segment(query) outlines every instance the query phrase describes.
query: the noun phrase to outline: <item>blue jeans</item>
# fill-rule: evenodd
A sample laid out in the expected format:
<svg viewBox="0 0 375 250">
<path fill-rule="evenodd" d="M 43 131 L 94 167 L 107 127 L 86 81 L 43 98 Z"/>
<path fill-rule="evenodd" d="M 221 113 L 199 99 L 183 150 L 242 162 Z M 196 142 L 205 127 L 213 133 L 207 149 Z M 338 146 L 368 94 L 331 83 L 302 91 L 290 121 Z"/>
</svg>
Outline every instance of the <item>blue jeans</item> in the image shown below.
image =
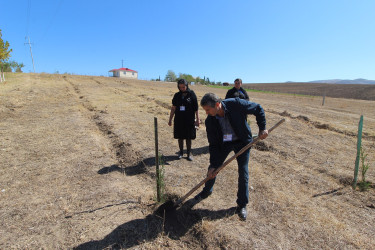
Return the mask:
<svg viewBox="0 0 375 250">
<path fill-rule="evenodd" d="M 247 205 L 249 201 L 249 193 L 248 184 L 249 176 L 248 165 L 250 154 L 250 148 L 236 158 L 238 165 L 238 179 L 237 204 L 239 207 L 243 207 Z M 247 144 L 240 141 L 236 142 L 224 142 L 223 147 L 221 154 L 217 157 L 220 157 L 220 165 L 222 165 L 229 154 L 232 150 L 236 153 L 240 151 L 243 147 L 247 145 Z M 205 183 L 205 186 L 202 193 L 207 194 L 212 193 L 216 178 L 213 178 Z"/>
</svg>

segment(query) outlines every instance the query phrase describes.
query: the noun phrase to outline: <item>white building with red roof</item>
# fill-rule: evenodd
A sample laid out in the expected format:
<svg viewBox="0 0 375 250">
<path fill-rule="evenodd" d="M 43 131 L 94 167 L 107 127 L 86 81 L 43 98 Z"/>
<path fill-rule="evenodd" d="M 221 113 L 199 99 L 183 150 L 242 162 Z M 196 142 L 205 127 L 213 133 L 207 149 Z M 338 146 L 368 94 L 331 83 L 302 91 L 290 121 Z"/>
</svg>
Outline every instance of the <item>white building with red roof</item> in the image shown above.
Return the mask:
<svg viewBox="0 0 375 250">
<path fill-rule="evenodd" d="M 138 79 L 138 72 L 134 70 L 127 68 L 121 68 L 117 69 L 113 69 L 108 72 L 113 72 L 113 77 L 118 77 L 133 78 Z"/>
</svg>

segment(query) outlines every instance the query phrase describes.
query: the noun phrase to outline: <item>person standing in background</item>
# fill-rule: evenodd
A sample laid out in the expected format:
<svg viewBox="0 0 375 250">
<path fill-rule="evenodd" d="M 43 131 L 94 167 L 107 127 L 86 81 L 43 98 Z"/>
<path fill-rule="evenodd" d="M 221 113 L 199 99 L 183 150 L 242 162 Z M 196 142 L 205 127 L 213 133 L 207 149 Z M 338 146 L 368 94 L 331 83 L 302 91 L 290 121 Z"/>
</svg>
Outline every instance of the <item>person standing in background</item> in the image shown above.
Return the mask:
<svg viewBox="0 0 375 250">
<path fill-rule="evenodd" d="M 231 98 L 235 98 L 237 97 L 241 99 L 245 99 L 245 100 L 249 101 L 249 97 L 245 89 L 242 88 L 242 80 L 239 78 L 238 78 L 234 80 L 234 87 L 231 89 L 229 89 L 225 97 L 225 99 Z"/>
<path fill-rule="evenodd" d="M 193 160 L 191 152 L 192 140 L 196 139 L 196 127 L 199 127 L 199 123 L 198 106 L 197 98 L 193 90 L 189 89 L 187 81 L 184 79 L 180 79 L 177 84 L 179 91 L 174 96 L 172 100 L 172 107 L 170 112 L 170 116 L 168 124 L 170 127 L 174 116 L 174 138 L 178 139 L 179 151 L 178 157 L 180 160 L 183 156 L 183 140 L 186 139 L 187 154 L 187 158 L 190 162 Z"/>
</svg>

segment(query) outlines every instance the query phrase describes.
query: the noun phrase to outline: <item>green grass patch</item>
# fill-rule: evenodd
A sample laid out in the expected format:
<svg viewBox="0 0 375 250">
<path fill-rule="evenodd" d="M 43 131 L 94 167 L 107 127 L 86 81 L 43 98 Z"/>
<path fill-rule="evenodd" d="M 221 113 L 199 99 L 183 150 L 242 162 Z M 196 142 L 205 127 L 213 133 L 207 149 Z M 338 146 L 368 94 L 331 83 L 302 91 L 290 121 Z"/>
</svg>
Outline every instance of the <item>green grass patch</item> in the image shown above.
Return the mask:
<svg viewBox="0 0 375 250">
<path fill-rule="evenodd" d="M 366 162 L 367 154 L 361 146 L 360 151 L 361 169 L 361 173 L 362 179 L 358 184 L 359 187 L 361 191 L 365 191 L 369 189 L 371 184 L 370 182 L 366 181 L 366 176 L 367 170 L 368 170 L 370 166 L 369 163 Z"/>
</svg>

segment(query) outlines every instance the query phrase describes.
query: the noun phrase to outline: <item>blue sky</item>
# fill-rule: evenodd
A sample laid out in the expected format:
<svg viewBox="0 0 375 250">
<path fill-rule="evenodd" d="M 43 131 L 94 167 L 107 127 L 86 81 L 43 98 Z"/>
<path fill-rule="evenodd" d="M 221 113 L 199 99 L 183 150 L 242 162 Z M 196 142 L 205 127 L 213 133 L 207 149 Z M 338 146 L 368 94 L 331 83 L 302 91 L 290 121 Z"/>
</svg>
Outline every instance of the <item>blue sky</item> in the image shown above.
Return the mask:
<svg viewBox="0 0 375 250">
<path fill-rule="evenodd" d="M 202 77 L 206 76 L 215 81 L 231 82 L 238 77 L 242 78 L 244 83 L 266 82 L 309 81 L 327 79 L 350 79 L 363 78 L 375 80 L 375 0 L 235 0 L 231 1 L 213 0 L 191 0 L 187 1 L 169 0 L 104 1 L 50 0 L 0 0 L 0 27 L 4 40 L 8 41 L 13 50 L 11 59 L 25 64 L 24 73 L 33 71 L 29 47 L 24 44 L 28 35 L 31 40 L 36 72 L 59 73 L 69 73 L 87 75 L 108 75 L 109 70 L 123 66 L 139 71 L 139 79 L 164 78 L 168 70 Z"/>
</svg>

